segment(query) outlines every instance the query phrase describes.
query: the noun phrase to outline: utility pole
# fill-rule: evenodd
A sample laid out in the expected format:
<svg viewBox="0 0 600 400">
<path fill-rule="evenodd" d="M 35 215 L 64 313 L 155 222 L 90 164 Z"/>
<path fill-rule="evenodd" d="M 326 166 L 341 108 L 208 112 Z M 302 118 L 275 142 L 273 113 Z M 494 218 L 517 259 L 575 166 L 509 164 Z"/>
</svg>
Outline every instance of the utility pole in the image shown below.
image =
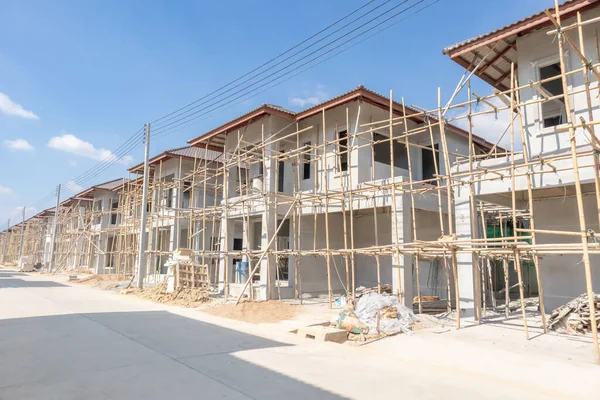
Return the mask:
<svg viewBox="0 0 600 400">
<path fill-rule="evenodd" d="M 23 206 L 22 219 L 21 229 L 20 236 L 20 241 L 18 257 L 18 263 L 20 263 L 22 255 L 24 240 L 25 215 L 26 209 L 26 208 L 27 207 Z"/>
<path fill-rule="evenodd" d="M 6 261 L 6 255 L 8 248 L 8 244 L 10 235 L 10 219 L 9 217 L 7 224 L 6 234 L 5 235 L 4 248 L 2 256 L 2 262 L 5 263 Z"/>
<path fill-rule="evenodd" d="M 150 143 L 150 131 L 151 127 L 149 122 L 145 126 L 145 152 L 143 178 L 143 190 L 142 197 L 141 218 L 139 235 L 138 265 L 137 263 L 137 278 L 136 283 L 138 288 L 143 288 L 143 282 L 145 277 L 147 262 L 146 251 L 148 239 L 146 232 L 148 194 L 149 178 L 149 165 Z"/>
<path fill-rule="evenodd" d="M 50 249 L 48 267 L 48 271 L 52 272 L 53 264 L 53 257 L 54 253 L 55 241 L 57 227 L 57 223 L 59 211 L 60 199 L 61 185 L 59 184 L 56 190 L 57 202 L 56 200 L 55 214 L 52 225 L 51 234 Z"/>
</svg>

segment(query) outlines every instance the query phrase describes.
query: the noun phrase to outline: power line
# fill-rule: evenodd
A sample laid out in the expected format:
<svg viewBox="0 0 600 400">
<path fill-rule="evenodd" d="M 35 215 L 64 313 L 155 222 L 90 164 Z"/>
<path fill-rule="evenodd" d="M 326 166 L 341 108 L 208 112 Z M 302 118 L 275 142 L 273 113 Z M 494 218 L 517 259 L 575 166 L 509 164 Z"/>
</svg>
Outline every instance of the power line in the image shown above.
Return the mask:
<svg viewBox="0 0 600 400">
<path fill-rule="evenodd" d="M 318 48 L 239 90 L 196 111 L 190 112 L 211 101 L 223 96 L 227 93 L 280 65 L 346 28 L 389 2 L 388 0 L 371 9 L 339 28 L 266 69 L 221 93 L 199 104 L 198 103 L 238 82 L 313 39 L 372 4 L 376 0 L 371 0 L 323 29 L 257 67 L 216 90 L 180 108 L 153 121 L 152 123 L 163 121 L 153 133 L 155 137 L 163 136 L 183 128 L 193 121 L 226 106 L 233 107 L 235 101 L 245 96 L 246 99 L 256 95 L 256 91 L 261 89 L 260 94 L 324 62 L 382 32 L 440 1 L 436 0 L 419 9 L 410 15 L 397 21 L 349 46 L 312 65 L 309 64 L 390 21 L 405 12 L 426 1 L 420 0 L 385 19 L 369 27 L 365 30 L 288 71 L 264 83 L 264 81 L 302 61 L 388 14 L 410 0 L 405 0 Z M 94 178 L 128 155 L 137 147 L 143 143 L 142 128 L 133 135 L 106 158 L 79 176 L 64 185 L 67 190 L 80 186 Z M 53 191 L 35 204 L 49 201 L 55 195 Z M 307 65 L 307 67 L 283 80 L 281 79 Z M 260 86 L 247 90 L 262 82 Z M 231 98 L 240 93 L 238 97 Z"/>
<path fill-rule="evenodd" d="M 266 69 L 249 77 L 238 84 L 190 108 L 186 112 L 193 110 L 222 96 L 262 75 L 318 44 L 373 12 L 391 1 L 392 0 L 386 0 L 385 2 L 364 13 L 356 18 L 311 44 L 297 51 L 285 58 L 270 66 Z M 313 52 L 274 72 L 259 80 L 251 85 L 252 86 L 290 66 L 313 54 Z M 174 115 L 161 124 L 155 125 L 155 129 L 159 129 L 166 126 L 165 123 L 186 113 L 179 113 L 178 115 Z M 386 12 L 389 12 L 394 9 L 407 2 L 409 0 L 405 0 Z M 383 13 L 373 19 L 372 19 L 365 24 L 367 24 L 380 17 Z M 333 24 L 319 32 L 323 32 L 333 26 Z M 195 103 L 197 103 L 203 99 L 198 99 Z M 238 91 L 233 93 L 233 95 L 240 92 Z M 300 45 L 297 45 L 292 48 L 296 48 Z M 308 41 L 308 39 L 300 43 Z M 330 41 L 325 47 L 331 43 Z M 285 53 L 289 53 L 288 49 Z M 319 51 L 322 47 L 316 50 Z M 367 5 L 371 3 L 370 1 Z M 311 38 L 315 36 L 314 34 Z"/>
<path fill-rule="evenodd" d="M 332 27 L 373 3 L 376 0 L 372 0 L 358 8 L 329 25 L 313 35 L 290 48 L 241 76 L 206 95 L 182 107 L 151 122 L 153 124 L 162 120 L 191 106 L 204 99 L 220 91 L 237 82 L 288 53 L 318 36 Z"/>
<path fill-rule="evenodd" d="M 131 151 L 143 142 L 139 134 L 143 129 L 132 136 L 109 156 L 79 176 L 64 185 L 66 190 L 73 189 L 86 183 L 100 174 L 120 160 Z M 164 116 L 153 121 L 153 123 L 161 121 L 169 117 L 177 114 L 204 99 L 220 91 L 245 78 L 283 56 L 291 52 L 306 43 L 317 37 L 331 28 L 372 4 L 376 0 L 371 0 L 309 37 L 243 75 L 201 98 Z M 37 204 L 47 202 L 53 197 L 52 192 L 40 200 Z M 359 19 L 390 1 L 388 0 L 357 18 L 353 22 Z M 135 140 L 136 136 L 140 139 Z"/>
<path fill-rule="evenodd" d="M 360 37 L 387 22 L 418 5 L 426 0 L 420 0 L 415 3 L 403 9 L 380 22 L 368 28 L 347 40 L 337 45 L 284 73 L 274 78 L 265 84 L 243 93 L 229 101 L 234 101 L 265 86 L 266 85 L 279 79 L 326 55 L 348 43 Z M 182 117 L 175 121 L 161 127 L 154 131 L 155 134 L 164 132 L 164 129 L 171 125 L 180 126 L 176 124 L 181 121 L 187 122 L 196 119 L 201 116 L 214 111 L 220 108 L 228 103 L 216 106 L 226 99 L 222 99 L 199 110 Z M 375 20 L 385 15 L 398 7 L 397 5 L 351 31 L 339 37 L 325 45 L 294 62 L 291 65 L 303 60 L 322 49 L 346 37 L 357 30 Z M 282 68 L 252 84 L 235 92 L 232 96 L 245 90 L 250 88 L 260 82 L 289 67 L 289 66 Z M 215 107 L 203 113 L 200 112 L 211 107 Z M 400 5 L 406 3 L 408 0 L 401 2 Z"/>
<path fill-rule="evenodd" d="M 434 0 L 434 1 L 420 8 L 413 13 L 392 23 L 357 42 L 353 43 L 352 45 L 348 46 L 324 59 L 301 70 L 292 75 L 288 76 L 284 79 L 271 85 L 256 93 L 247 96 L 234 103 L 231 103 L 223 109 L 228 109 L 249 99 L 257 95 L 265 92 L 317 66 L 322 64 L 340 54 L 383 32 L 403 21 L 415 15 L 437 3 L 442 0 Z M 162 137 L 175 132 L 179 131 L 189 125 L 189 123 L 194 121 L 192 120 L 185 121 L 185 122 L 174 128 L 161 131 L 156 134 L 156 137 Z M 205 118 L 201 118 L 202 121 L 210 116 L 206 114 Z"/>
</svg>

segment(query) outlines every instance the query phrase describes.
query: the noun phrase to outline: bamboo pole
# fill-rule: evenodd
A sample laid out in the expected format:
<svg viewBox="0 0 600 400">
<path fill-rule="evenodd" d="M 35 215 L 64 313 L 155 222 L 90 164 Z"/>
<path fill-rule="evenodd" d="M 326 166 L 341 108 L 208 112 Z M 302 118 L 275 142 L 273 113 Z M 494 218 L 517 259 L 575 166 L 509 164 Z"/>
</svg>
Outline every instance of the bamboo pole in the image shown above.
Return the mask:
<svg viewBox="0 0 600 400">
<path fill-rule="evenodd" d="M 578 162 L 576 143 L 575 131 L 572 125 L 572 120 L 570 100 L 568 94 L 568 86 L 567 79 L 565 75 L 566 66 L 564 58 L 563 44 L 562 40 L 558 40 L 559 58 L 561 69 L 561 79 L 563 88 L 566 113 L 569 130 L 570 143 L 575 183 L 577 206 L 578 210 L 583 254 L 583 258 L 586 280 L 586 285 L 591 315 L 590 316 L 596 361 L 600 364 L 600 349 L 598 341 L 598 328 L 595 313 L 595 305 L 593 291 L 591 269 L 587 237 L 587 230 L 585 218 Z M 560 28 L 561 21 L 560 17 L 558 0 L 555 0 L 556 22 L 558 28 Z M 564 38 L 569 38 L 565 34 Z"/>
<path fill-rule="evenodd" d="M 396 194 L 394 157 L 393 148 L 393 123 L 392 125 L 393 117 L 393 91 L 390 89 L 389 104 L 389 137 L 390 159 L 390 171 L 391 193 L 391 201 L 393 217 L 392 221 L 392 225 L 394 237 L 392 239 L 392 243 L 397 245 L 399 233 L 397 215 Z M 405 283 L 403 279 L 401 268 L 399 264 L 402 256 L 398 246 L 396 246 L 397 270 L 397 278 L 398 288 L 397 293 L 398 299 L 406 306 L 410 306 L 412 309 L 412 305 L 405 304 L 403 297 L 404 292 L 403 288 Z M 403 260 L 403 268 L 406 268 L 406 260 Z"/>
<path fill-rule="evenodd" d="M 330 250 L 329 227 L 329 196 L 325 196 L 325 220 L 326 256 L 327 273 L 328 295 L 328 305 L 330 310 L 332 307 L 332 298 L 331 275 L 331 265 L 330 261 L 331 255 Z M 322 110 L 323 140 L 323 146 L 324 150 L 323 153 L 324 157 L 323 164 L 324 175 L 325 191 L 326 195 L 329 191 L 329 183 L 327 159 L 327 148 L 326 125 L 325 109 Z"/>
<path fill-rule="evenodd" d="M 510 159 L 511 165 L 511 195 L 512 217 L 513 232 L 515 245 L 517 241 L 515 229 L 517 229 L 516 197 L 515 166 L 515 157 L 514 153 L 515 149 L 515 145 L 514 118 L 511 118 L 510 124 L 511 155 Z M 517 273 L 518 279 L 521 308 L 526 339 L 528 340 L 529 336 L 524 299 L 522 274 L 519 251 L 515 250 L 514 267 Z M 514 88 L 515 79 L 514 72 L 514 63 L 511 63 L 511 71 L 510 75 L 511 83 L 511 88 Z M 514 111 L 515 105 L 514 91 L 512 91 L 510 98 L 510 107 Z M 507 292 L 509 289 L 507 286 Z"/>
</svg>

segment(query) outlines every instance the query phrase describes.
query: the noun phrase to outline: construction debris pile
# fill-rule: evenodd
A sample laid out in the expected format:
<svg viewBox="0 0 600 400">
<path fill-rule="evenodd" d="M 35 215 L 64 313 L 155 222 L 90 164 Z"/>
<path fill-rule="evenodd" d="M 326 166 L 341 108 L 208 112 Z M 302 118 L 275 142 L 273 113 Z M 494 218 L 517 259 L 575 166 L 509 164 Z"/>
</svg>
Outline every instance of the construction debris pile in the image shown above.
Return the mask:
<svg viewBox="0 0 600 400">
<path fill-rule="evenodd" d="M 344 309 L 337 318 L 335 322 L 338 328 L 343 329 L 352 334 L 358 334 L 362 338 L 367 335 L 371 338 L 392 335 L 401 332 L 411 335 L 411 325 L 416 322 L 415 314 L 407 307 L 401 304 L 395 296 L 386 294 L 379 294 L 375 292 L 367 292 L 358 299 L 355 306 L 350 300 Z"/>
<path fill-rule="evenodd" d="M 589 299 L 587 294 L 582 294 L 563 306 L 559 307 L 553 311 L 548 322 L 548 327 L 561 333 L 574 334 L 588 334 L 592 332 L 591 316 Z M 593 294 L 595 306 L 595 314 L 597 325 L 600 320 L 600 294 Z"/>
</svg>

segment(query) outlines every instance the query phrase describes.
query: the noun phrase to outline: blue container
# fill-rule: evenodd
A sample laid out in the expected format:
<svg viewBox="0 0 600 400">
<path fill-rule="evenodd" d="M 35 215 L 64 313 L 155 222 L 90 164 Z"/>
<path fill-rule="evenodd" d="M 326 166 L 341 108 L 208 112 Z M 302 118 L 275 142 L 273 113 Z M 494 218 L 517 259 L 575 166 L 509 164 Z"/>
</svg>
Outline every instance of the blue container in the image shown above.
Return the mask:
<svg viewBox="0 0 600 400">
<path fill-rule="evenodd" d="M 236 282 L 239 283 L 244 283 L 248 280 L 249 274 L 249 264 L 248 262 L 244 262 L 238 261 L 236 264 L 235 268 L 236 274 Z"/>
</svg>

